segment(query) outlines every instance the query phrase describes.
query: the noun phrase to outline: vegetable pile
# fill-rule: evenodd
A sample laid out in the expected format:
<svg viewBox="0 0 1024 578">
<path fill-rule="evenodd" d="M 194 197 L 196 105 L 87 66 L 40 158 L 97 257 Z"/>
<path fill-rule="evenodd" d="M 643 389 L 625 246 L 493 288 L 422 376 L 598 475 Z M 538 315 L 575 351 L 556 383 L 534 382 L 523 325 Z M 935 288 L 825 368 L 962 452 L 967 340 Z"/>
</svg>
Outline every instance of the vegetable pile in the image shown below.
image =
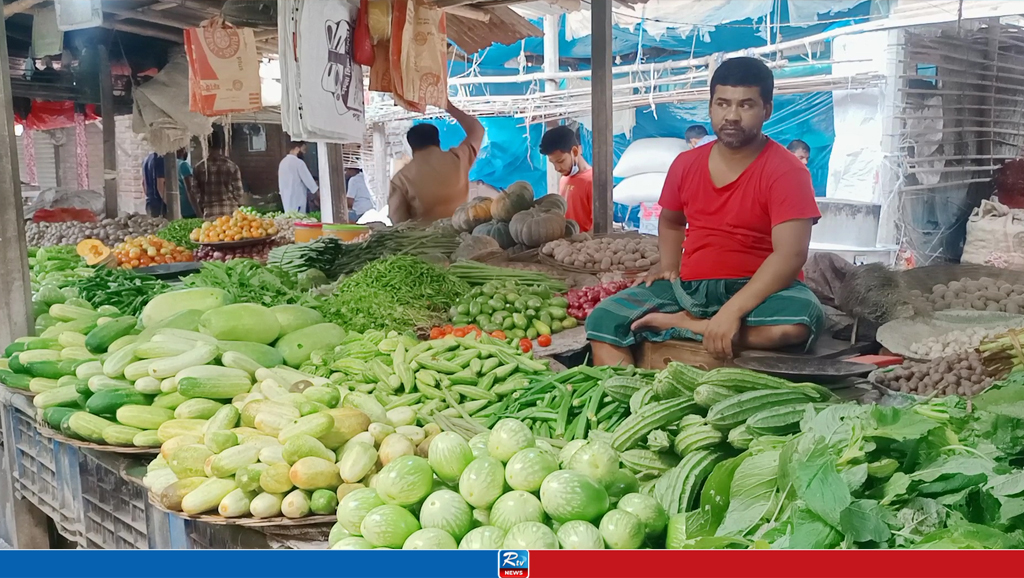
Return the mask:
<svg viewBox="0 0 1024 578">
<path fill-rule="evenodd" d="M 389 255 L 404 254 L 423 257 L 437 255 L 446 257 L 454 252 L 460 245 L 458 234 L 451 228 L 426 229 L 412 225 L 402 225 L 384 230 L 373 232 L 367 240 L 348 244 L 334 237 L 322 237 L 308 243 L 288 245 L 271 250 L 268 263 L 296 273 L 313 269 L 321 271 L 333 280 L 343 275 L 354 273 L 370 262 Z"/>
<path fill-rule="evenodd" d="M 918 290 L 909 291 L 909 296 L 912 304 L 918 313 L 927 313 L 932 311 L 955 310 L 999 311 L 1015 314 L 1024 313 L 1024 285 L 1012 285 L 984 277 L 977 280 L 965 278 L 945 284 L 936 284 L 928 295 L 924 295 Z"/>
<path fill-rule="evenodd" d="M 993 384 L 993 373 L 985 367 L 981 354 L 976 351 L 963 350 L 928 362 L 905 361 L 901 366 L 877 373 L 875 379 L 876 383 L 897 391 L 922 395 L 959 395 L 969 397 L 980 393 Z"/>
<path fill-rule="evenodd" d="M 77 280 L 92 274 L 93 269 L 85 266 L 84 260 L 78 255 L 75 246 L 56 246 L 45 248 L 28 248 L 28 262 L 33 293 L 37 294 L 45 286 L 57 289 L 61 289 L 70 286 Z"/>
<path fill-rule="evenodd" d="M 239 247 L 232 247 L 228 248 L 205 245 L 200 246 L 195 253 L 196 260 L 205 262 L 214 261 L 227 262 L 236 259 L 251 259 L 262 262 L 266 262 L 272 249 L 277 245 L 280 239 L 276 237 L 273 239 L 269 239 L 265 242 Z"/>
<path fill-rule="evenodd" d="M 235 303 L 254 303 L 269 307 L 287 304 L 293 304 L 316 308 L 320 306 L 320 301 L 308 291 L 313 287 L 307 276 L 295 275 L 274 266 L 263 266 L 251 259 L 235 259 L 225 263 L 213 262 L 204 263 L 200 270 L 182 279 L 182 283 L 187 287 L 206 287 L 215 288 L 227 292 Z"/>
<path fill-rule="evenodd" d="M 536 373 L 547 377 L 546 365 L 502 341 L 484 336 L 478 338 L 450 336 L 422 343 L 407 335 L 386 336 L 381 331 L 368 331 L 364 333 L 348 332 L 339 346 L 315 351 L 299 369 L 303 372 L 330 379 L 344 388 L 372 394 L 382 408 L 412 407 L 422 423 L 428 423 L 438 414 L 454 417 L 475 417 L 493 422 L 491 416 L 499 414 L 504 406 L 497 401 L 527 388 Z"/>
<path fill-rule="evenodd" d="M 144 237 L 129 237 L 122 243 L 115 245 L 113 254 L 119 267 L 129 269 L 165 264 L 193 261 L 192 251 L 178 246 L 155 235 L 149 235 Z"/>
<path fill-rule="evenodd" d="M 198 248 L 198 244 L 191 239 L 191 232 L 195 229 L 202 226 L 204 221 L 200 218 L 191 218 L 189 219 L 179 219 L 170 222 L 156 233 L 157 236 L 178 246 L 193 251 Z"/>
<path fill-rule="evenodd" d="M 190 239 L 197 243 L 207 243 L 237 241 L 275 236 L 278 232 L 277 226 L 272 220 L 259 218 L 237 210 L 231 216 L 224 215 L 213 221 L 206 221 L 190 233 Z"/>
<path fill-rule="evenodd" d="M 576 320 L 568 316 L 566 310 L 568 302 L 565 298 L 553 295 L 546 287 L 521 285 L 513 281 L 503 283 L 491 282 L 474 288 L 457 301 L 449 313 L 452 323 L 456 328 L 474 324 L 489 335 L 500 330 L 509 336 L 518 339 L 524 338 L 535 339 L 541 335 L 551 335 L 576 326 Z"/>
<path fill-rule="evenodd" d="M 95 308 L 112 307 L 123 315 L 138 315 L 142 310 L 154 297 L 170 290 L 170 285 L 154 277 L 125 270 L 97 267 L 92 275 L 75 283 L 74 288 L 80 298 Z"/>
<path fill-rule="evenodd" d="M 541 253 L 562 264 L 593 271 L 618 271 L 645 270 L 658 263 L 660 259 L 656 237 L 642 236 L 606 237 L 576 241 L 562 239 L 545 244 L 541 249 Z"/>
<path fill-rule="evenodd" d="M 332 294 L 325 298 L 322 311 L 327 319 L 345 327 L 360 332 L 370 329 L 404 331 L 419 326 L 428 327 L 441 320 L 448 309 L 453 306 L 459 297 L 469 292 L 469 286 L 442 269 L 413 256 L 400 255 L 374 261 L 337 285 Z"/>
<path fill-rule="evenodd" d="M 982 341 L 1006 332 L 1009 328 L 1008 326 L 987 328 L 973 327 L 951 331 L 937 337 L 931 337 L 915 343 L 909 347 L 910 353 L 916 357 L 926 359 L 933 359 L 947 355 L 951 355 L 967 350 L 977 349 Z"/>
<path fill-rule="evenodd" d="M 85 239 L 96 239 L 109 246 L 122 242 L 127 238 L 154 234 L 166 225 L 167 221 L 161 218 L 154 218 L 144 215 L 125 215 L 115 218 L 109 218 L 93 223 L 71 221 L 51 223 L 45 222 L 26 222 L 26 238 L 29 246 L 40 247 L 49 247 L 57 245 L 76 245 Z"/>
<path fill-rule="evenodd" d="M 593 286 L 588 286 L 570 290 L 567 296 L 569 304 L 568 311 L 569 315 L 581 321 L 586 319 L 600 301 L 632 286 L 634 282 L 627 280 L 617 280 L 603 283 Z"/>
</svg>

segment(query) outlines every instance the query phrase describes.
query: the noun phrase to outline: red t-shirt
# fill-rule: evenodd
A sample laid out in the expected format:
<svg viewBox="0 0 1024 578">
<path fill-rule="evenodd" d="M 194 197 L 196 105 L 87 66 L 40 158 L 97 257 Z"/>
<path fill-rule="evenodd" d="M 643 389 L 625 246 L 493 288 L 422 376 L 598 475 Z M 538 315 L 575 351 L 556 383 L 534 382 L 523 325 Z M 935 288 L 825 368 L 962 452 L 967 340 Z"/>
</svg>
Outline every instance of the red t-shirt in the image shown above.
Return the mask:
<svg viewBox="0 0 1024 578">
<path fill-rule="evenodd" d="M 751 277 L 773 250 L 771 228 L 783 222 L 796 219 L 820 218 L 810 175 L 806 167 L 791 153 L 775 141 L 770 140 L 759 155 L 736 180 L 722 187 L 715 187 L 709 169 L 709 156 L 714 146 L 703 146 L 680 154 L 670 167 L 659 203 L 665 209 L 683 212 L 688 222 L 680 273 L 682 280 L 733 279 Z"/>
<path fill-rule="evenodd" d="M 560 188 L 560 194 L 567 200 L 567 207 L 566 218 L 574 220 L 579 224 L 581 232 L 587 232 L 591 230 L 593 225 L 593 168 L 588 168 L 573 176 L 561 177 Z"/>
</svg>

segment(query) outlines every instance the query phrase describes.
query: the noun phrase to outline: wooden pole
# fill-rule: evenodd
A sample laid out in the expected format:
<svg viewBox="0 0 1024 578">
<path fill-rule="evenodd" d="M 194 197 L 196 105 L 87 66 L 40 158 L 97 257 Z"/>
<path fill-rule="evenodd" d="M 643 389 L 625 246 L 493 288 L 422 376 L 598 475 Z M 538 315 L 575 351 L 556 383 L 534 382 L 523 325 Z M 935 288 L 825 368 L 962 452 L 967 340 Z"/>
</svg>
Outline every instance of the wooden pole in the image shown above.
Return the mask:
<svg viewBox="0 0 1024 578">
<path fill-rule="evenodd" d="M 559 15 L 545 15 L 543 23 L 544 29 L 543 62 L 545 75 L 557 74 L 559 70 L 559 40 L 560 36 Z M 547 194 L 559 194 L 560 182 L 560 175 L 551 163 L 547 163 Z M 544 92 L 556 92 L 559 88 L 559 81 L 552 79 L 544 81 Z M 546 123 L 546 129 L 550 129 L 559 125 L 559 121 L 554 120 Z"/>
<path fill-rule="evenodd" d="M 184 192 L 178 190 L 178 174 L 176 152 L 165 154 L 163 158 L 164 166 L 165 192 L 165 202 L 167 206 L 167 213 L 166 215 L 168 220 L 176 220 L 181 218 L 181 212 L 180 197 Z"/>
<path fill-rule="evenodd" d="M 372 136 L 374 167 L 374 171 L 371 190 L 375 197 L 375 204 L 381 208 L 387 203 L 390 187 L 390 163 L 389 144 L 387 136 L 387 126 L 383 123 L 374 123 L 372 127 Z M 376 198 L 383 198 L 383 204 L 377 202 Z"/>
<path fill-rule="evenodd" d="M 592 16 L 592 96 L 593 144 L 593 213 L 594 217 L 593 232 L 599 234 L 610 233 L 612 226 L 612 174 L 614 158 L 613 154 L 612 35 L 612 0 L 594 0 L 591 4 Z"/>
<path fill-rule="evenodd" d="M 343 154 L 343 145 L 335 143 L 326 143 L 329 189 L 329 197 L 321 193 L 321 199 L 328 198 L 330 206 L 321 206 L 323 223 L 348 223 L 348 209 L 345 182 Z M 323 187 L 323 176 L 321 176 L 321 187 Z"/>
<path fill-rule="evenodd" d="M 100 84 L 100 99 L 102 119 L 105 213 L 108 218 L 116 218 L 118 213 L 118 199 L 116 137 L 116 123 L 114 111 L 114 100 L 111 69 L 108 50 L 106 46 L 102 44 L 98 46 L 99 56 Z"/>
<path fill-rule="evenodd" d="M 30 335 L 33 324 L 31 312 L 31 292 L 18 159 L 14 126 L 13 98 L 10 76 L 10 62 L 6 41 L 0 44 L 0 294 L 3 298 L 3 308 L 0 315 L 0 343 L 11 343 L 17 338 Z M 49 548 L 46 526 L 46 517 L 27 500 L 15 498 L 11 475 L 14 470 L 14 439 L 7 439 L 0 469 L 0 500 L 4 505 L 0 510 L 0 532 L 12 548 Z M 0 421 L 6 419 L 6 412 Z"/>
</svg>

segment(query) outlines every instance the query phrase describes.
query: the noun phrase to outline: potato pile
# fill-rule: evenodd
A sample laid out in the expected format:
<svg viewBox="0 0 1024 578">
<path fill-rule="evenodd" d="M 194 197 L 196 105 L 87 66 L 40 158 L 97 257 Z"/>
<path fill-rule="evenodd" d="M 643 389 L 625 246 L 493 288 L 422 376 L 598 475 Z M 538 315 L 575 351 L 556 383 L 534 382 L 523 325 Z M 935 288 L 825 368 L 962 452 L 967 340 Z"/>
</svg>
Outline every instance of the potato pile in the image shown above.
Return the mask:
<svg viewBox="0 0 1024 578">
<path fill-rule="evenodd" d="M 976 349 L 984 340 L 1005 332 L 1011 327 L 1005 326 L 990 328 L 971 327 L 960 330 L 954 330 L 937 337 L 932 337 L 913 344 L 909 347 L 910 353 L 916 357 L 926 359 L 933 359 L 967 350 Z"/>
<path fill-rule="evenodd" d="M 597 271 L 646 270 L 660 261 L 656 238 L 647 236 L 625 237 L 605 237 L 594 239 L 586 235 L 580 235 L 567 239 L 561 239 L 547 243 L 541 249 L 541 253 L 552 258 L 561 264 Z"/>
<path fill-rule="evenodd" d="M 28 246 L 37 247 L 46 247 L 58 245 L 76 245 L 85 239 L 97 239 L 109 247 L 122 242 L 127 238 L 152 235 L 169 223 L 164 218 L 152 218 L 146 215 L 135 214 L 103 219 L 99 222 L 89 223 L 75 221 L 59 222 L 26 222 L 26 238 Z"/>
<path fill-rule="evenodd" d="M 908 294 L 916 313 L 929 313 L 933 311 L 954 310 L 970 310 L 1000 312 L 1015 314 L 1024 314 L 1024 285 L 1013 285 L 984 277 L 977 280 L 964 278 L 959 281 L 952 281 L 947 284 L 938 284 L 933 287 L 931 293 L 926 295 L 916 289 Z"/>
<path fill-rule="evenodd" d="M 989 374 L 982 362 L 982 355 L 976 351 L 964 351 L 927 362 L 906 361 L 901 365 L 889 371 L 876 373 L 874 379 L 875 383 L 899 392 L 926 396 L 935 393 L 939 396 L 951 395 L 972 396 L 980 393 L 989 387 L 994 380 Z"/>
</svg>

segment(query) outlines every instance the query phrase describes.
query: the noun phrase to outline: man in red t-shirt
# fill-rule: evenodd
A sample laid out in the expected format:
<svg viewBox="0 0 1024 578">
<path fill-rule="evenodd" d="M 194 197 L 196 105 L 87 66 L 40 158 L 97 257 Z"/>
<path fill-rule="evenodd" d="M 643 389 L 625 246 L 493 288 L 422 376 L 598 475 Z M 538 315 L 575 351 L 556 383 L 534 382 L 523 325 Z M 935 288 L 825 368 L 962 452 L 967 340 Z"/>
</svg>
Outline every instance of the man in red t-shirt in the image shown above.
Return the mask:
<svg viewBox="0 0 1024 578">
<path fill-rule="evenodd" d="M 718 141 L 680 154 L 671 166 L 660 198 L 659 239 L 659 263 L 640 284 L 603 301 L 589 316 L 585 326 L 592 345 L 595 365 L 633 364 L 630 348 L 637 340 L 662 341 L 675 338 L 702 340 L 708 352 L 720 358 L 732 358 L 736 348 L 774 349 L 811 342 L 825 324 L 820 303 L 800 280 L 814 222 L 820 217 L 808 171 L 794 155 L 762 133 L 762 125 L 772 114 L 773 76 L 765 64 L 755 58 L 734 58 L 717 67 L 711 82 L 710 116 Z"/>
<path fill-rule="evenodd" d="M 549 161 L 562 176 L 559 193 L 567 202 L 566 218 L 574 220 L 579 224 L 581 232 L 591 231 L 593 224 L 593 170 L 581 154 L 581 147 L 574 131 L 565 126 L 558 126 L 548 131 L 543 135 L 540 145 L 541 154 L 547 156 Z"/>
</svg>

